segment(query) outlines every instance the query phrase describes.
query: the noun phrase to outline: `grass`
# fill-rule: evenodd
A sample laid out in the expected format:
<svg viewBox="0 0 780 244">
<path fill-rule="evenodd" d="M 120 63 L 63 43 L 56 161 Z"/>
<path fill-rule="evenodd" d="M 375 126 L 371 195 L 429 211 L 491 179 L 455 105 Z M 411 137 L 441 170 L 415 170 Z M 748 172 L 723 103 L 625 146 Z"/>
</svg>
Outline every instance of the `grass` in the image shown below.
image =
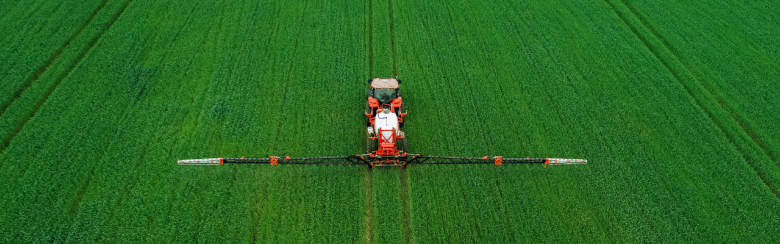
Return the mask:
<svg viewBox="0 0 780 244">
<path fill-rule="evenodd" d="M 775 127 L 777 46 L 776 25 L 767 24 L 777 15 L 767 4 L 726 1 L 663 3 L 626 0 L 572 2 L 562 1 L 369 1 L 229 1 L 191 3 L 135 0 L 84 3 L 0 2 L 0 30 L 9 33 L 2 39 L 1 102 L 8 105 L 0 118 L 0 168 L 1 240 L 9 242 L 425 242 L 772 242 L 780 223 L 779 176 Z M 176 159 L 208 157 L 349 155 L 364 149 L 363 108 L 367 77 L 395 75 L 403 80 L 404 100 L 410 113 L 405 127 L 411 151 L 432 155 L 588 158 L 589 165 L 545 168 L 537 165 L 461 166 L 412 165 L 406 169 L 339 166 L 237 165 L 214 167 L 182 167 L 175 164 Z"/>
</svg>

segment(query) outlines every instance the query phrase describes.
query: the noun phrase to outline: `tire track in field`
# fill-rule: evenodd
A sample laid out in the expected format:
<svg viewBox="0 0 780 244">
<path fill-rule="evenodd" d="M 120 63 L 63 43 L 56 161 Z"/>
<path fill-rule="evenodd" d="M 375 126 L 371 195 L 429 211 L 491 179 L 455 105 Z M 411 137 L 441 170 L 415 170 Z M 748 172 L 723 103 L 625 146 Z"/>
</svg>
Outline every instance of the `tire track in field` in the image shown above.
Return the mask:
<svg viewBox="0 0 780 244">
<path fill-rule="evenodd" d="M 66 71 L 56 77 L 54 82 L 50 87 L 46 89 L 43 95 L 34 106 L 33 110 L 25 115 L 23 119 L 13 128 L 9 134 L 0 144 L 0 154 L 5 150 L 13 139 L 23 128 L 29 120 L 33 118 L 40 108 L 48 99 L 56 88 L 60 85 L 63 79 L 69 75 L 78 64 L 83 60 L 85 56 L 95 45 L 99 39 L 103 36 L 106 31 L 110 29 L 133 0 L 128 0 L 123 5 L 110 19 L 108 23 L 104 25 L 96 35 L 90 39 L 86 46 L 82 48 L 82 49 L 75 59 L 68 64 Z M 32 77 L 31 81 L 27 85 L 24 90 L 34 81 L 38 79 L 46 70 L 60 55 L 64 50 L 78 35 L 73 35 L 71 39 L 58 50 L 50 59 L 44 67 L 39 69 L 40 72 L 36 72 Z M 80 34 L 83 30 L 92 20 L 100 10 L 104 8 L 107 0 L 104 0 L 103 4 L 98 10 L 94 11 L 88 22 L 82 26 L 78 33 Z"/>
<path fill-rule="evenodd" d="M 411 221 L 411 203 L 409 191 L 409 184 L 407 168 L 404 167 L 400 169 L 400 192 L 399 192 L 401 201 L 402 223 L 403 227 L 402 232 L 404 239 L 406 243 L 413 243 L 413 233 Z M 392 73 L 393 77 L 398 77 L 397 61 L 397 57 L 395 43 L 395 36 L 392 0 L 388 0 L 388 7 L 391 39 L 392 61 Z"/>
<path fill-rule="evenodd" d="M 372 4 L 373 0 L 369 0 L 368 3 L 368 17 L 369 15 L 368 24 L 368 43 L 369 61 L 368 59 L 369 65 L 369 78 L 373 78 L 373 47 L 372 43 L 373 37 L 373 15 Z"/>
<path fill-rule="evenodd" d="M 413 243 L 413 233 L 411 219 L 410 195 L 409 190 L 409 184 L 407 166 L 400 169 L 400 180 L 401 188 L 400 195 L 402 210 L 402 215 L 403 233 L 405 243 Z"/>
<path fill-rule="evenodd" d="M 93 173 L 95 172 L 94 168 L 93 168 L 88 175 L 86 180 L 85 181 L 81 186 L 77 192 L 77 196 L 76 197 L 73 201 L 69 209 L 68 210 L 68 217 L 72 219 L 73 219 L 78 212 L 80 208 L 80 203 L 81 203 L 92 180 L 95 174 Z"/>
<path fill-rule="evenodd" d="M 374 219 L 374 207 L 373 170 L 369 168 L 363 172 L 364 206 L 363 205 L 364 212 L 363 220 L 364 224 L 364 243 L 374 243 L 374 230 L 375 226 Z M 367 23 L 368 37 L 368 71 L 369 78 L 373 78 L 373 3 L 372 5 L 373 0 L 368 0 L 368 19 Z"/>
<path fill-rule="evenodd" d="M 760 137 L 753 132 L 754 130 L 741 116 L 737 115 L 734 108 L 726 103 L 723 97 L 719 95 L 711 83 L 701 77 L 701 75 L 692 68 L 690 64 L 681 59 L 679 53 L 666 39 L 662 38 L 657 30 L 653 26 L 649 24 L 645 17 L 639 13 L 636 9 L 624 0 L 619 0 L 639 22 L 644 27 L 653 35 L 649 38 L 653 38 L 661 42 L 662 48 L 671 53 L 675 61 L 681 64 L 684 69 L 683 72 L 690 74 L 694 82 L 701 85 L 712 98 L 734 121 L 738 126 L 739 130 L 749 136 L 750 141 L 761 149 L 765 155 L 769 157 L 773 162 L 778 162 L 778 159 L 760 138 Z M 645 43 L 657 58 L 663 62 L 671 72 L 673 70 L 665 60 L 660 59 L 656 51 L 652 49 Z M 683 84 L 684 87 L 691 93 L 689 88 Z M 682 83 L 676 73 L 675 77 Z M 626 20 L 621 17 L 622 20 L 628 24 Z M 730 139 L 736 145 L 735 140 Z M 635 31 L 636 36 L 640 35 Z M 700 99 L 691 95 L 695 99 Z M 727 134 L 725 130 L 723 134 Z M 711 114 L 710 111 L 706 111 Z"/>
<path fill-rule="evenodd" d="M 712 97 L 735 121 L 739 125 L 739 129 L 747 134 L 754 143 L 761 148 L 770 159 L 775 162 L 779 162 L 777 156 L 767 147 L 765 142 L 755 133 L 755 129 L 746 122 L 742 117 L 737 114 L 734 108 L 727 103 L 722 96 L 718 94 L 718 93 L 711 83 L 704 79 L 702 77 L 695 69 L 691 68 L 692 65 L 680 58 L 682 56 L 667 40 L 662 38 L 658 31 L 651 25 L 648 22 L 644 16 L 639 13 L 636 9 L 624 0 L 620 0 L 639 21 L 640 23 L 652 33 L 653 37 L 660 41 L 667 50 L 675 57 L 676 61 L 680 62 L 683 66 L 692 76 L 697 83 L 702 85 Z"/>
<path fill-rule="evenodd" d="M 411 203 L 409 191 L 409 184 L 407 168 L 404 167 L 400 169 L 400 192 L 399 192 L 401 201 L 402 223 L 403 226 L 402 233 L 405 243 L 413 243 L 413 233 L 411 221 Z M 390 27 L 391 41 L 392 63 L 392 76 L 398 78 L 397 57 L 395 43 L 395 36 L 392 0 L 388 0 L 388 10 Z"/>
<path fill-rule="evenodd" d="M 31 119 L 50 96 L 53 91 L 58 87 L 62 80 L 70 74 L 78 63 L 82 61 L 87 53 L 94 47 L 97 42 L 103 35 L 114 24 L 129 5 L 132 0 L 127 0 L 122 6 L 109 20 L 109 21 L 88 43 L 68 66 L 67 71 L 57 77 L 53 85 L 46 90 L 45 95 L 36 105 L 34 111 L 24 120 L 22 125 L 18 128 L 19 130 Z M 87 179 L 77 193 L 76 197 L 68 210 L 68 214 L 66 219 L 68 224 L 65 226 L 71 226 L 75 220 L 80 208 L 81 203 L 95 174 L 96 167 L 92 167 Z M 125 195 L 128 195 L 133 186 L 132 182 L 125 185 L 124 190 L 110 214 L 113 217 L 117 209 L 121 205 Z M 139 168 L 144 159 L 146 153 L 146 149 L 149 143 L 147 142 L 142 151 L 140 160 L 133 166 L 135 169 Z M 12 139 L 19 131 L 15 131 L 12 135 Z M 127 115 L 126 110 L 122 114 Z M 3 147 L 0 152 L 5 149 Z"/>
<path fill-rule="evenodd" d="M 392 75 L 393 77 L 397 77 L 397 76 L 396 53 L 394 33 L 393 11 L 392 4 L 392 0 L 388 0 L 389 20 L 390 24 L 389 29 L 390 27 L 391 41 L 392 63 Z"/>
<path fill-rule="evenodd" d="M 452 27 L 452 31 L 454 35 L 456 41 L 456 45 L 459 45 L 459 38 L 454 24 L 450 8 L 449 7 L 449 3 L 447 3 L 445 2 L 444 4 L 447 10 L 448 15 L 451 27 Z"/>
<path fill-rule="evenodd" d="M 364 200 L 364 243 L 374 243 L 374 208 L 373 169 L 369 168 L 364 171 L 363 178 Z"/>
<path fill-rule="evenodd" d="M 778 162 L 776 158 L 761 140 L 752 131 L 745 121 L 738 116 L 731 107 L 726 104 L 722 97 L 718 96 L 711 84 L 701 79 L 700 75 L 692 71 L 688 64 L 681 61 L 678 52 L 674 51 L 666 40 L 660 37 L 659 33 L 632 7 L 623 0 L 618 0 L 618 3 L 624 5 L 629 11 L 629 16 L 625 16 L 617 9 L 613 0 L 605 0 L 620 19 L 642 42 L 645 46 L 664 66 L 682 86 L 689 97 L 693 99 L 695 103 L 719 129 L 737 150 L 741 156 L 756 173 L 762 181 L 776 197 L 780 198 L 780 191 L 757 165 L 762 155 L 774 162 Z M 715 113 L 722 109 L 730 119 L 718 119 Z M 706 94 L 702 95 L 696 95 L 694 88 L 699 84 Z M 659 52 L 667 52 L 671 54 L 672 60 L 663 59 Z M 694 84 L 683 82 L 683 75 L 689 75 Z M 755 155 L 748 150 L 750 146 L 757 147 L 759 155 Z M 718 106 L 710 107 L 704 103 L 709 100 L 713 100 Z M 649 36 L 642 35 L 639 28 L 644 28 L 650 32 Z M 736 125 L 738 132 L 728 130 L 728 124 Z M 740 139 L 745 139 L 752 145 L 741 146 Z M 639 21 L 639 26 L 633 25 L 629 18 L 633 18 Z M 659 48 L 652 44 L 651 39 L 660 42 Z M 675 69 L 672 64 L 678 64 L 682 66 L 682 70 Z M 741 138 L 739 131 L 743 132 L 748 138 Z"/>
<path fill-rule="evenodd" d="M 37 68 L 23 84 L 21 87 L 20 87 L 13 93 L 15 98 L 8 101 L 4 104 L 0 105 L 0 117 L 4 114 L 6 110 L 15 100 L 21 96 L 21 94 L 29 88 L 31 84 L 40 78 L 40 77 L 54 62 L 63 53 L 67 46 L 69 46 L 83 31 L 92 21 L 97 15 L 100 10 L 104 9 L 107 4 L 107 0 L 103 0 L 99 6 L 91 13 L 89 18 L 57 49 L 55 51 L 47 60 L 46 62 Z M 33 12 L 37 11 L 40 7 Z"/>
</svg>

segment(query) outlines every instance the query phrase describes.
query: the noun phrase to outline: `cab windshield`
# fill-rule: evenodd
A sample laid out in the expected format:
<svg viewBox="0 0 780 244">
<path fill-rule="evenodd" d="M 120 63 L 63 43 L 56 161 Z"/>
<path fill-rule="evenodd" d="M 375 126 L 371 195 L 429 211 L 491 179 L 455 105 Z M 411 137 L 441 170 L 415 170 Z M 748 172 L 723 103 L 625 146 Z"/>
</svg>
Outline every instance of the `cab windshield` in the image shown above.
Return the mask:
<svg viewBox="0 0 780 244">
<path fill-rule="evenodd" d="M 374 94 L 374 98 L 376 98 L 381 103 L 389 103 L 394 99 L 396 98 L 396 90 L 394 89 L 375 89 Z"/>
</svg>

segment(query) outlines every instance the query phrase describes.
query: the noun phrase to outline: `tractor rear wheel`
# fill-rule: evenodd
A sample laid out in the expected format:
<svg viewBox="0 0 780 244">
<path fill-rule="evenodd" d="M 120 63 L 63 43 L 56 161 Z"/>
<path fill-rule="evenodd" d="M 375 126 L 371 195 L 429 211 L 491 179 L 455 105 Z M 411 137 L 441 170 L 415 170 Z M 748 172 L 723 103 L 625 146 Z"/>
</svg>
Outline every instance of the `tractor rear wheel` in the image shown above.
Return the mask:
<svg viewBox="0 0 780 244">
<path fill-rule="evenodd" d="M 365 123 L 367 127 L 371 127 L 370 118 L 371 117 L 365 116 Z"/>
<path fill-rule="evenodd" d="M 367 135 L 366 146 L 366 154 L 368 154 L 372 153 L 372 139 L 368 136 Z"/>
<path fill-rule="evenodd" d="M 401 138 L 403 139 L 398 139 L 396 142 L 396 148 L 404 152 L 406 152 L 408 151 L 407 146 L 407 139 L 405 138 Z"/>
<path fill-rule="evenodd" d="M 401 114 L 405 114 L 407 113 L 405 107 L 406 106 L 402 103 L 398 110 L 397 114 L 400 118 Z"/>
<path fill-rule="evenodd" d="M 364 114 L 372 114 L 372 109 L 367 101 L 365 109 Z M 370 117 L 368 116 L 367 115 L 365 121 L 367 126 L 371 126 L 370 121 Z"/>
</svg>

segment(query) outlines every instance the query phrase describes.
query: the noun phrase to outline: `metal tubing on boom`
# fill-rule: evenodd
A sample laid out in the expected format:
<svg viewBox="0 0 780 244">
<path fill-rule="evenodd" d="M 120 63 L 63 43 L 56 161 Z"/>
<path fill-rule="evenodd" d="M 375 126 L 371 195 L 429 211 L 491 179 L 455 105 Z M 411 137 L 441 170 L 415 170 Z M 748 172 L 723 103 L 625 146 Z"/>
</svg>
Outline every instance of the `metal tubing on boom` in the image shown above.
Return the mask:
<svg viewBox="0 0 780 244">
<path fill-rule="evenodd" d="M 418 155 L 414 155 L 408 163 L 425 164 L 491 164 L 500 165 L 504 163 L 511 164 L 534 164 L 557 165 L 582 164 L 587 164 L 587 160 L 583 159 L 573 159 L 551 158 L 503 158 L 502 156 L 484 157 L 480 158 L 466 157 L 433 156 Z"/>
<path fill-rule="evenodd" d="M 364 164 L 369 163 L 360 155 L 352 155 L 350 156 L 320 157 L 296 157 L 298 158 L 285 157 L 271 156 L 267 158 L 220 158 L 198 159 L 190 159 L 177 161 L 179 165 L 210 165 L 233 164 L 265 164 L 278 165 L 279 163 L 288 164 L 339 164 L 343 165 Z"/>
<path fill-rule="evenodd" d="M 337 165 L 351 165 L 364 164 L 374 167 L 377 162 L 385 158 L 382 157 L 373 158 L 368 155 L 351 155 L 349 156 L 313 157 L 285 157 L 271 156 L 267 158 L 217 158 L 197 159 L 179 160 L 178 165 L 210 165 L 233 164 L 265 164 L 278 165 L 279 163 L 286 164 L 314 164 Z M 555 165 L 588 164 L 586 159 L 540 158 L 503 158 L 502 156 L 480 157 L 482 158 L 469 157 L 429 156 L 416 154 L 412 155 L 391 158 L 399 161 L 399 166 L 403 166 L 407 164 L 491 164 L 500 165 L 505 163 L 510 164 L 536 164 Z"/>
</svg>

